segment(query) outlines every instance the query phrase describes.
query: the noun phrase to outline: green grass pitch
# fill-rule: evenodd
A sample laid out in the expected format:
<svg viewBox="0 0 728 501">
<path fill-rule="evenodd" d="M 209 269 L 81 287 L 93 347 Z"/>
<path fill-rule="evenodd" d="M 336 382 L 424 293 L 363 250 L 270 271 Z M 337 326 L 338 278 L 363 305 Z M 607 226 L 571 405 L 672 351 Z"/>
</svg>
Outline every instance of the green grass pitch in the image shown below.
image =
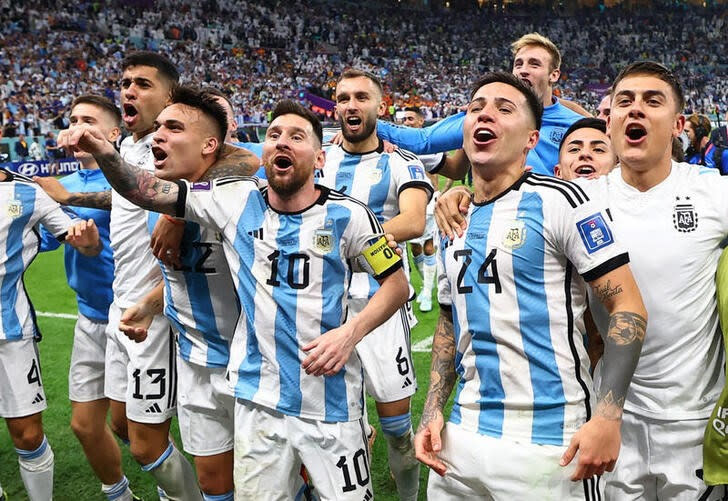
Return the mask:
<svg viewBox="0 0 728 501">
<path fill-rule="evenodd" d="M 81 448 L 70 428 L 70 404 L 68 400 L 67 376 L 70 359 L 74 323 L 73 319 L 39 316 L 39 324 L 44 337 L 40 345 L 42 373 L 49 405 L 43 416 L 44 427 L 55 454 L 55 476 L 54 499 L 58 501 L 103 501 L 100 484 L 89 467 Z M 39 255 L 25 275 L 27 290 L 38 312 L 76 314 L 75 296 L 66 284 L 61 250 L 50 253 Z M 415 305 L 419 323 L 412 332 L 412 345 L 426 345 L 428 352 L 414 352 L 414 362 L 419 388 L 413 400 L 413 420 L 415 427 L 419 421 L 429 378 L 429 345 L 424 341 L 432 335 L 437 317 L 437 307 L 427 314 L 420 313 Z M 376 424 L 379 432 L 372 458 L 372 470 L 375 499 L 388 500 L 397 499 L 394 483 L 389 474 L 386 457 L 386 444 L 379 428 L 373 403 L 369 400 L 368 409 L 372 424 Z M 17 458 L 5 427 L 0 427 L 0 484 L 8 493 L 11 501 L 27 500 L 18 471 Z M 122 445 L 123 468 L 135 493 L 147 500 L 157 499 L 156 490 L 150 476 L 142 472 L 130 455 L 128 449 Z M 420 498 L 424 499 L 427 469 L 422 466 Z M 414 270 L 413 280 L 419 289 L 419 276 Z M 176 428 L 174 432 L 180 445 Z"/>
</svg>

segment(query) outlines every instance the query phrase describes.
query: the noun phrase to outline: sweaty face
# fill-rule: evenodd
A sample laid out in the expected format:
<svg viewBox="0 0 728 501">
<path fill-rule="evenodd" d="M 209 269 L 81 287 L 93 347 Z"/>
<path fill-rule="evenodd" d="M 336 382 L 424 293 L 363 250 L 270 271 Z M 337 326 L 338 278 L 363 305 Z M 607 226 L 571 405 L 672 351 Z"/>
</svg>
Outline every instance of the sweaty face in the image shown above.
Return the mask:
<svg viewBox="0 0 728 501">
<path fill-rule="evenodd" d="M 368 77 L 356 77 L 342 80 L 336 87 L 336 111 L 338 119 L 344 138 L 351 143 L 358 143 L 367 139 L 375 133 L 377 116 L 383 111 L 383 105 L 378 88 Z"/>
<path fill-rule="evenodd" d="M 515 88 L 507 84 L 498 82 L 485 85 L 476 92 L 468 106 L 463 129 L 463 145 L 465 152 L 474 168 L 506 166 L 524 162 L 527 151 L 535 146 L 538 139 L 538 132 L 535 128 L 534 120 L 528 109 L 526 97 Z"/>
<path fill-rule="evenodd" d="M 515 56 L 513 66 L 513 74 L 530 86 L 539 99 L 546 105 L 550 104 L 552 88 L 552 86 L 558 79 L 561 72 L 557 69 L 551 69 L 550 67 L 552 60 L 548 51 L 542 47 L 538 46 L 525 46 L 518 51 Z"/>
<path fill-rule="evenodd" d="M 677 100 L 669 84 L 654 76 L 637 74 L 622 79 L 614 90 L 610 115 L 607 122 L 613 149 L 620 160 L 621 165 L 645 171 L 671 156 L 672 139 L 681 133 L 684 119 L 677 108 Z"/>
<path fill-rule="evenodd" d="M 156 128 L 153 139 L 152 152 L 154 156 L 155 175 L 165 180 L 195 180 L 207 167 L 204 163 L 206 156 L 214 154 L 218 145 L 213 121 L 195 108 L 181 104 L 173 104 L 163 109 L 154 123 Z"/>
<path fill-rule="evenodd" d="M 267 130 L 263 150 L 262 159 L 269 185 L 280 196 L 286 198 L 294 194 L 303 187 L 306 183 L 313 182 L 313 168 L 323 168 L 324 156 L 310 122 L 303 117 L 293 114 L 286 114 L 275 118 Z"/>
<path fill-rule="evenodd" d="M 604 133 L 596 129 L 586 128 L 576 129 L 564 139 L 564 144 L 559 155 L 558 177 L 569 180 L 579 177 L 583 177 L 592 179 L 609 173 L 616 163 L 616 159 L 612 150 L 609 137 Z"/>
<path fill-rule="evenodd" d="M 97 127 L 110 142 L 115 141 L 120 133 L 119 127 L 116 123 L 116 118 L 111 115 L 111 113 L 98 106 L 88 103 L 80 103 L 72 108 L 70 118 L 70 128 L 78 127 L 82 124 L 86 124 Z M 74 157 L 78 159 L 91 157 L 93 155 L 79 150 L 74 152 Z"/>
<path fill-rule="evenodd" d="M 170 84 L 160 76 L 156 68 L 148 66 L 131 66 L 124 70 L 121 82 L 121 92 L 122 118 L 126 128 L 135 135 L 144 133 L 152 129 L 155 120 L 159 114 L 165 107 L 169 99 L 170 91 Z"/>
</svg>

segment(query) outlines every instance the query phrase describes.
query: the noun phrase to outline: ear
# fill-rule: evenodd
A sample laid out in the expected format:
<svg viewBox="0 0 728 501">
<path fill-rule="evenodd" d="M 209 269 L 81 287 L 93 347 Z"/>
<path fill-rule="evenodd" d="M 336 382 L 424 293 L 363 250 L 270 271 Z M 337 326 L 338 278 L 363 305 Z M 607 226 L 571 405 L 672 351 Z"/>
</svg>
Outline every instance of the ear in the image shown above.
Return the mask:
<svg viewBox="0 0 728 501">
<path fill-rule="evenodd" d="M 559 164 L 556 164 L 554 167 L 554 176 L 557 178 L 563 179 L 561 169 Z"/>
<path fill-rule="evenodd" d="M 559 80 L 560 76 L 560 69 L 553 69 L 549 75 L 549 81 L 552 85 L 556 83 Z"/>
<path fill-rule="evenodd" d="M 220 143 L 216 137 L 209 136 L 211 137 L 206 138 L 203 144 L 201 153 L 204 155 L 209 155 L 215 153 Z"/>
<path fill-rule="evenodd" d="M 317 169 L 322 170 L 324 167 L 326 160 L 325 150 L 321 147 L 316 154 L 316 158 L 314 164 L 314 169 Z"/>
<path fill-rule="evenodd" d="M 379 117 L 381 117 L 385 115 L 388 107 L 385 101 L 381 100 L 377 111 Z"/>
<path fill-rule="evenodd" d="M 683 132 L 685 125 L 685 116 L 681 113 L 676 114 L 676 115 L 672 133 L 673 137 L 677 137 Z"/>
<path fill-rule="evenodd" d="M 108 140 L 113 143 L 117 140 L 121 133 L 121 131 L 119 127 L 114 127 L 109 133 L 107 136 Z"/>
<path fill-rule="evenodd" d="M 531 150 L 535 147 L 538 142 L 539 138 L 539 130 L 530 130 L 529 133 L 528 142 L 526 146 L 527 150 Z"/>
</svg>

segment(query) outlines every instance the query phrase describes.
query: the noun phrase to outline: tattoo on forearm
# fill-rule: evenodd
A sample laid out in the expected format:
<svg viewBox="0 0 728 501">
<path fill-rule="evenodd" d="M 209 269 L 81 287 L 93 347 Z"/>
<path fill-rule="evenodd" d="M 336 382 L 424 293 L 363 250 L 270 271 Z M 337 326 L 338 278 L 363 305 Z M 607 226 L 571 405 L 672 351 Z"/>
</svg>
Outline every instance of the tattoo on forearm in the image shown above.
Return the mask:
<svg viewBox="0 0 728 501">
<path fill-rule="evenodd" d="M 621 311 L 613 313 L 610 317 L 610 323 L 605 342 L 602 370 L 602 380 L 600 386 L 597 390 L 597 403 L 596 414 L 609 419 L 620 419 L 628 388 L 638 361 L 645 335 L 647 323 L 646 319 L 639 314 Z"/>
<path fill-rule="evenodd" d="M 433 339 L 431 367 L 430 372 L 430 384 L 420 423 L 419 429 L 425 428 L 443 409 L 451 393 L 457 377 L 454 365 L 456 349 L 452 319 L 441 313 Z"/>
<path fill-rule="evenodd" d="M 135 204 L 146 209 L 173 214 L 178 194 L 177 184 L 157 178 L 150 172 L 125 162 L 117 152 L 96 157 L 97 162 L 103 171 L 108 181 L 117 192 Z"/>
<path fill-rule="evenodd" d="M 612 286 L 611 281 L 607 280 L 606 284 L 600 285 L 596 287 L 595 291 L 600 301 L 603 303 L 608 299 L 619 294 L 623 291 L 622 286 L 619 284 Z"/>
<path fill-rule="evenodd" d="M 76 193 L 71 193 L 68 199 L 68 205 L 80 207 L 86 207 L 95 208 L 103 210 L 111 210 L 111 190 L 106 190 L 108 191 Z"/>
</svg>

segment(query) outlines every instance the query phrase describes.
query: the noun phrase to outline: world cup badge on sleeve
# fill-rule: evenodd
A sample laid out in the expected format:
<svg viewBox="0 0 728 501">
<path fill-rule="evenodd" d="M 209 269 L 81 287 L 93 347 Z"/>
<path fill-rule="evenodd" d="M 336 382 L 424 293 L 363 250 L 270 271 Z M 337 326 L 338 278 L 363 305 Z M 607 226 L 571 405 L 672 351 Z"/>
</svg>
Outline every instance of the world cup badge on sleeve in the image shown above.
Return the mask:
<svg viewBox="0 0 728 501">
<path fill-rule="evenodd" d="M 15 200 L 11 200 L 7 206 L 7 214 L 9 217 L 14 219 L 22 216 L 23 212 L 23 206 L 21 201 Z"/>
<path fill-rule="evenodd" d="M 673 223 L 676 230 L 685 233 L 695 231 L 698 225 L 698 216 L 694 206 L 689 196 L 681 197 L 677 196 L 673 214 Z"/>
</svg>

